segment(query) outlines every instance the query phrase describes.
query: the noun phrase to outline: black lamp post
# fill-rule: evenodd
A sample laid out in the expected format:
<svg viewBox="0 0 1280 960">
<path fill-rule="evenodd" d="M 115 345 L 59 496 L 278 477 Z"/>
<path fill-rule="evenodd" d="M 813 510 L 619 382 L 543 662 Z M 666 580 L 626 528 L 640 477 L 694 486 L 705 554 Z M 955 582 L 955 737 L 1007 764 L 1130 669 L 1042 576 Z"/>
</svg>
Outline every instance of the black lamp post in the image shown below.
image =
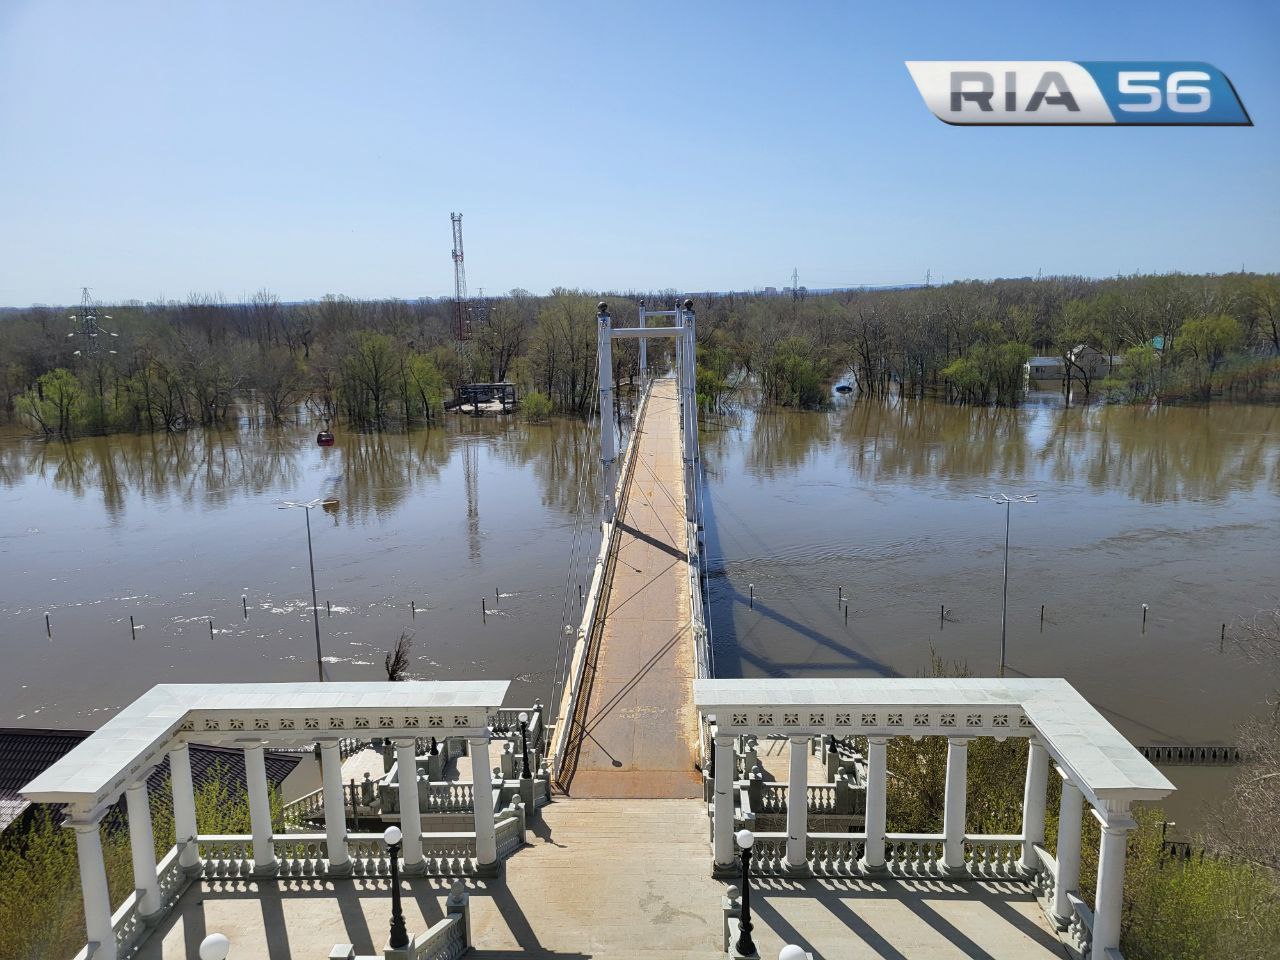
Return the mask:
<svg viewBox="0 0 1280 960">
<path fill-rule="evenodd" d="M 521 779 L 531 779 L 531 774 L 529 762 L 527 739 L 528 715 L 525 711 L 519 714 L 519 721 L 521 734 L 522 752 L 522 768 Z"/>
<path fill-rule="evenodd" d="M 402 949 L 410 945 L 401 904 L 398 862 L 401 842 L 403 837 L 401 829 L 392 825 L 384 833 L 384 841 L 387 845 L 390 857 L 392 901 L 392 909 L 388 947 L 392 949 Z"/>
<path fill-rule="evenodd" d="M 750 868 L 751 848 L 754 842 L 754 834 L 750 831 L 745 829 L 737 832 L 736 839 L 741 851 L 742 876 L 741 880 L 742 908 L 739 929 L 739 936 L 735 945 L 736 952 L 743 956 L 753 956 L 757 954 L 757 949 L 751 937 L 751 933 L 753 926 L 750 914 Z"/>
</svg>

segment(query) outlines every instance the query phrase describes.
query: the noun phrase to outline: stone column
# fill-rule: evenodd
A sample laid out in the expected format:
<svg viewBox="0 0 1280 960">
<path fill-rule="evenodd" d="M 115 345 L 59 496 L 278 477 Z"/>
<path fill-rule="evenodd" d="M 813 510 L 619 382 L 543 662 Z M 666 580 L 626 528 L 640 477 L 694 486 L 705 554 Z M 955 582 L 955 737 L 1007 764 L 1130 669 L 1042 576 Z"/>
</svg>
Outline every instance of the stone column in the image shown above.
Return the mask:
<svg viewBox="0 0 1280 960">
<path fill-rule="evenodd" d="M 94 960 L 117 960 L 118 955 L 111 919 L 111 908 L 99 826 L 102 814 L 87 819 L 67 821 L 67 825 L 75 830 L 76 841 L 86 926 L 87 942 L 98 944 L 98 949 L 93 954 Z"/>
<path fill-rule="evenodd" d="M 159 912 L 161 905 L 160 900 L 154 837 L 148 797 L 146 778 L 150 769 L 140 772 L 137 778 L 127 785 L 125 792 L 135 888 L 137 892 L 137 908 L 140 915 L 145 918 Z"/>
<path fill-rule="evenodd" d="M 885 848 L 887 769 L 887 737 L 870 736 L 868 740 L 868 768 L 866 788 L 866 838 L 865 851 L 862 863 L 863 868 L 872 872 L 883 870 L 885 866 Z"/>
<path fill-rule="evenodd" d="M 1102 825 L 1095 903 L 1091 960 L 1107 960 L 1108 950 L 1118 950 L 1120 937 L 1124 876 L 1128 833 L 1137 826 L 1125 811 L 1104 814 L 1094 809 L 1094 814 Z"/>
<path fill-rule="evenodd" d="M 1071 920 L 1073 912 L 1067 894 L 1075 891 L 1079 885 L 1083 796 L 1079 790 L 1060 769 L 1059 774 L 1063 779 L 1059 816 L 1057 847 L 1058 874 L 1055 885 L 1054 901 L 1052 911 L 1055 922 L 1060 929 L 1066 929 Z"/>
<path fill-rule="evenodd" d="M 473 774 L 473 802 L 478 868 L 483 872 L 496 872 L 498 866 L 491 776 L 488 751 L 489 739 L 486 735 L 469 738 L 469 749 Z"/>
<path fill-rule="evenodd" d="M 948 747 L 944 807 L 944 866 L 947 872 L 953 874 L 963 872 L 965 867 L 964 852 L 964 839 L 966 819 L 967 765 L 967 738 L 951 737 L 948 741 Z"/>
<path fill-rule="evenodd" d="M 342 763 L 340 743 L 336 740 L 320 741 L 322 776 L 322 795 L 326 834 L 327 857 L 330 875 L 345 875 L 351 871 L 347 840 L 347 828 L 344 793 L 342 781 Z"/>
<path fill-rule="evenodd" d="M 1045 815 L 1049 752 L 1040 740 L 1034 737 L 1029 740 L 1028 762 L 1024 792 L 1023 819 L 1023 847 L 1020 864 L 1024 873 L 1031 873 L 1040 869 L 1040 861 L 1033 847 L 1037 844 L 1043 845 L 1045 840 Z"/>
<path fill-rule="evenodd" d="M 274 875 L 278 867 L 274 853 L 271 813 L 263 747 L 262 742 L 248 744 L 243 747 L 251 824 L 254 871 L 255 875 Z"/>
<path fill-rule="evenodd" d="M 786 864 L 790 870 L 798 871 L 807 869 L 807 816 L 808 754 L 809 736 L 790 736 L 790 763 L 788 787 Z"/>
<path fill-rule="evenodd" d="M 403 836 L 402 855 L 406 872 L 418 872 L 423 866 L 422 826 L 416 763 L 416 738 L 405 738 L 395 740 L 397 754 L 400 825 Z"/>
<path fill-rule="evenodd" d="M 715 765 L 713 792 L 714 865 L 716 869 L 732 870 L 734 863 L 734 807 L 733 792 L 735 788 L 735 774 L 734 737 L 718 735 L 714 737 Z"/>
<path fill-rule="evenodd" d="M 178 862 L 185 872 L 198 874 L 200 867 L 199 849 L 197 839 L 198 831 L 193 783 L 191 771 L 189 749 L 186 743 L 181 743 L 169 751 L 169 758 L 175 832 L 176 841 L 182 845 Z"/>
</svg>

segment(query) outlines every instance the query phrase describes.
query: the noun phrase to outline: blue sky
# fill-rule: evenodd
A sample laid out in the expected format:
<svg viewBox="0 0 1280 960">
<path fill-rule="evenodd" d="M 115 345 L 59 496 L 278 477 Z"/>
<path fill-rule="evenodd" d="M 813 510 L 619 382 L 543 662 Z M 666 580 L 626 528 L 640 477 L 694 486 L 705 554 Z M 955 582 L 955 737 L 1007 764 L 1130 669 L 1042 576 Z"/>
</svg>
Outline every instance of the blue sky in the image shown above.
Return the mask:
<svg viewBox="0 0 1280 960">
<path fill-rule="evenodd" d="M 288 300 L 341 292 L 356 297 L 443 295 L 452 291 L 449 212 L 463 211 L 471 288 L 738 289 L 787 284 L 793 267 L 808 286 L 1000 276 L 1280 269 L 1279 5 L 1272 3 L 1009 3 L 505 2 L 80 2 L 5 0 L 0 5 L 0 305 L 76 301 L 82 284 L 106 301 L 218 292 L 233 300 L 266 286 Z M 1253 128 L 954 128 L 930 116 L 902 63 L 908 59 L 1186 59 L 1210 61 L 1230 76 L 1255 122 Z"/>
</svg>

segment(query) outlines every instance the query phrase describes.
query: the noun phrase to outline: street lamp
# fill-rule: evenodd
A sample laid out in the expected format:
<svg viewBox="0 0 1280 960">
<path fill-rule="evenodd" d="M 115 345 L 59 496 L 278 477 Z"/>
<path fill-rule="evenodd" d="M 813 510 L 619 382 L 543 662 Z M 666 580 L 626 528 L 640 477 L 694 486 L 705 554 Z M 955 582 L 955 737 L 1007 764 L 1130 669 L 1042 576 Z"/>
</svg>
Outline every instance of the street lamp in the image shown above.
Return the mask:
<svg viewBox="0 0 1280 960">
<path fill-rule="evenodd" d="M 998 676 L 1003 677 L 1005 673 L 1007 613 L 1008 574 L 1009 566 L 1010 516 L 1012 503 L 1036 503 L 1036 494 L 1013 497 L 1001 493 L 994 495 L 974 495 L 980 499 L 984 499 L 1006 507 L 1006 525 L 1004 551 L 1003 593 L 1002 610 L 1000 651 Z"/>
<path fill-rule="evenodd" d="M 736 952 L 743 956 L 756 956 L 756 947 L 751 937 L 752 925 L 750 914 L 750 865 L 751 849 L 755 838 L 750 830 L 744 829 L 737 832 L 736 839 L 741 850 L 742 896 L 742 907 L 738 938 L 735 945 Z"/>
<path fill-rule="evenodd" d="M 528 716 L 527 712 L 521 711 L 518 716 L 520 726 L 522 747 L 522 768 L 521 779 L 531 779 L 527 741 Z"/>
<path fill-rule="evenodd" d="M 398 862 L 401 842 L 403 838 L 402 830 L 394 825 L 384 831 L 383 837 L 389 852 L 390 858 L 392 901 L 392 909 L 388 947 L 392 949 L 402 949 L 410 944 L 401 905 Z"/>
<path fill-rule="evenodd" d="M 201 943 L 198 951 L 200 960 L 224 960 L 228 956 L 230 944 L 228 938 L 220 933 L 211 933 Z"/>
<path fill-rule="evenodd" d="M 320 681 L 325 681 L 318 618 L 318 604 L 314 568 L 314 562 L 311 532 L 309 517 L 310 509 L 333 502 L 332 498 L 317 498 L 307 502 L 283 501 L 278 505 L 280 509 L 303 508 L 305 514 L 312 597 L 313 597 L 313 619 L 315 638 L 318 677 Z"/>
</svg>

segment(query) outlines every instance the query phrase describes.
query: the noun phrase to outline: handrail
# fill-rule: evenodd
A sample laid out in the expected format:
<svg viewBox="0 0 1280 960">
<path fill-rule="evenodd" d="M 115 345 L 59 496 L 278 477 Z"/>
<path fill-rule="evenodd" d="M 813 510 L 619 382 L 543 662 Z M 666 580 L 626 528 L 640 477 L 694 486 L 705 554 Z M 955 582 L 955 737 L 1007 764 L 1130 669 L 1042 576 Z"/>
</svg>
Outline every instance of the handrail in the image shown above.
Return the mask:
<svg viewBox="0 0 1280 960">
<path fill-rule="evenodd" d="M 604 521 L 601 525 L 602 533 L 601 542 L 570 662 L 568 678 L 556 716 L 551 752 L 553 780 L 558 780 L 563 771 L 565 752 L 585 668 L 585 661 L 599 623 L 599 612 L 604 593 L 606 570 L 613 551 L 617 525 L 615 516 L 614 522 Z M 653 380 L 648 380 L 636 410 L 633 429 L 624 454 L 622 468 L 615 486 L 613 502 L 620 509 L 623 495 L 632 474 L 642 432 L 641 428 L 652 390 Z"/>
</svg>

